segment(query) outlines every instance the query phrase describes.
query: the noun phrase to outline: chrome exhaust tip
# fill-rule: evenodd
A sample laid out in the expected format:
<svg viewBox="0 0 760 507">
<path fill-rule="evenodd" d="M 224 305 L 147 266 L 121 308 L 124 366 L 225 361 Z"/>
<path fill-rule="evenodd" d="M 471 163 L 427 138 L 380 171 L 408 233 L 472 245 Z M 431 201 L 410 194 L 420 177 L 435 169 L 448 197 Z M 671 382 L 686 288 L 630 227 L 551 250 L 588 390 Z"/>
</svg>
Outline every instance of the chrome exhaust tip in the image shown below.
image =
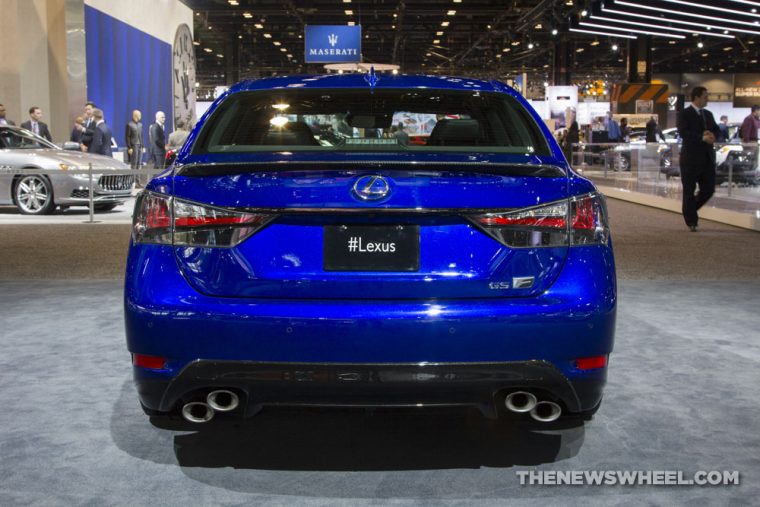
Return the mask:
<svg viewBox="0 0 760 507">
<path fill-rule="evenodd" d="M 184 405 L 182 409 L 182 416 L 188 421 L 194 423 L 205 423 L 211 420 L 214 416 L 214 411 L 208 404 L 201 402 L 191 402 Z"/>
<path fill-rule="evenodd" d="M 237 394 L 229 390 L 216 390 L 209 393 L 206 400 L 207 404 L 215 411 L 222 412 L 228 412 L 233 410 L 239 406 L 239 398 Z"/>
<path fill-rule="evenodd" d="M 521 391 L 515 391 L 508 395 L 505 400 L 505 405 L 508 410 L 518 413 L 524 413 L 529 412 L 536 406 L 537 402 L 536 396 L 529 392 Z"/>
<path fill-rule="evenodd" d="M 558 404 L 550 401 L 541 401 L 536 404 L 530 412 L 531 417 L 535 420 L 541 422 L 551 422 L 556 420 L 560 417 L 562 410 Z"/>
</svg>

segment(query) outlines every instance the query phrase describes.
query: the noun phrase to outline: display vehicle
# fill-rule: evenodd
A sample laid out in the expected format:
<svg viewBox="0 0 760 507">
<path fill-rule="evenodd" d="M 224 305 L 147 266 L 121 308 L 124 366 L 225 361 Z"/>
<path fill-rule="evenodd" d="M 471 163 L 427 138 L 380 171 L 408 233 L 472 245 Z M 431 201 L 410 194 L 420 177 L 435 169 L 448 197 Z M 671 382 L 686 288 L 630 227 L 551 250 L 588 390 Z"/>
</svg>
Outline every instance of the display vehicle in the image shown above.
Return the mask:
<svg viewBox="0 0 760 507">
<path fill-rule="evenodd" d="M 68 149 L 64 149 L 29 131 L 15 126 L 1 125 L 0 130 L 0 205 L 15 205 L 22 214 L 40 215 L 52 213 L 58 207 L 64 209 L 73 206 L 89 206 L 90 200 L 89 176 L 87 172 L 91 164 L 93 171 L 93 195 L 94 209 L 98 211 L 110 210 L 130 199 L 135 185 L 135 176 L 123 173 L 131 168 L 127 165 L 110 157 L 81 152 L 77 143 L 65 143 Z"/>
<path fill-rule="evenodd" d="M 600 406 L 615 331 L 616 277 L 605 202 L 591 182 L 573 172 L 542 120 L 520 95 L 502 83 L 450 77 L 377 75 L 365 74 L 269 78 L 239 83 L 217 99 L 192 132 L 172 166 L 152 181 L 137 199 L 125 281 L 126 334 L 139 398 L 147 415 L 175 415 L 200 424 L 219 418 L 250 416 L 269 405 L 366 406 L 475 406 L 491 417 L 510 413 L 548 423 L 564 414 L 588 416 Z M 430 131 L 424 144 L 410 143 L 407 132 Z M 405 127 L 426 121 L 425 129 Z"/>
</svg>

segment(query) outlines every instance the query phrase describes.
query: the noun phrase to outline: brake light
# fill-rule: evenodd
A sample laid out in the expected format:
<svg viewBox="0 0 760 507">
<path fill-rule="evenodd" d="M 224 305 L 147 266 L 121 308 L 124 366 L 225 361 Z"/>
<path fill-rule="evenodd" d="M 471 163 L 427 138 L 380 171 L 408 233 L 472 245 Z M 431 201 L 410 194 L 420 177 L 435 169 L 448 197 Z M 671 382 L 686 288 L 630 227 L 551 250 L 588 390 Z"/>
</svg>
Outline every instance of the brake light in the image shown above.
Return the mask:
<svg viewBox="0 0 760 507">
<path fill-rule="evenodd" d="M 145 368 L 150 369 L 163 369 L 166 363 L 166 359 L 162 357 L 145 355 L 141 354 L 133 353 L 132 355 L 133 361 L 133 365 L 137 367 Z"/>
<path fill-rule="evenodd" d="M 133 238 L 136 243 L 172 244 L 176 246 L 228 247 L 239 244 L 274 219 L 276 215 L 268 214 L 240 212 L 198 204 L 167 196 L 144 191 L 138 199 L 133 224 Z"/>
<path fill-rule="evenodd" d="M 484 231 L 503 244 L 513 247 L 552 247 L 557 246 L 599 244 L 606 243 L 609 235 L 606 217 L 606 208 L 603 196 L 599 194 L 591 194 L 540 206 L 513 211 L 505 213 L 474 215 L 468 217 Z"/>
</svg>

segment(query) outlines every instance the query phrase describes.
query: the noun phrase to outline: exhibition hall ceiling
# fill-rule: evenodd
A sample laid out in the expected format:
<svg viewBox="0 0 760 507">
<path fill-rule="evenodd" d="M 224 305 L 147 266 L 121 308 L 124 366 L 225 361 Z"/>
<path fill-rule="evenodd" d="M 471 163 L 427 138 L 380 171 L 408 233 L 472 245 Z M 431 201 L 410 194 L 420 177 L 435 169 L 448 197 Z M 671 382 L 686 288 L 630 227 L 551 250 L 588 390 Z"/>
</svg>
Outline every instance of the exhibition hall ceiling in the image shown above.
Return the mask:
<svg viewBox="0 0 760 507">
<path fill-rule="evenodd" d="M 365 62 L 398 64 L 403 72 L 455 74 L 501 78 L 525 72 L 551 79 L 553 55 L 558 43 L 565 40 L 574 79 L 596 78 L 625 79 L 628 45 L 636 41 L 630 37 L 650 37 L 654 73 L 710 72 L 747 72 L 757 70 L 760 44 L 760 0 L 605 0 L 325 0 L 307 1 L 285 0 L 182 0 L 195 11 L 195 38 L 200 86 L 225 85 L 231 80 L 279 74 L 324 72 L 322 65 L 304 64 L 304 25 L 353 24 L 362 26 L 362 57 Z"/>
</svg>

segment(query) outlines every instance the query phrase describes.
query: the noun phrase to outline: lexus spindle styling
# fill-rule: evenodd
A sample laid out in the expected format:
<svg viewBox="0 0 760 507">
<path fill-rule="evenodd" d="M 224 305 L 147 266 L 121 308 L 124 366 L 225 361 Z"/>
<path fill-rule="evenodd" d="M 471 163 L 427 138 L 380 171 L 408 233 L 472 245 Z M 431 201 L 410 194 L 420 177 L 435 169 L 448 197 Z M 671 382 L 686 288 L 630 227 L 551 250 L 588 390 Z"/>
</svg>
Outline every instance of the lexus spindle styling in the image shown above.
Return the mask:
<svg viewBox="0 0 760 507">
<path fill-rule="evenodd" d="M 500 82 L 448 77 L 374 75 L 346 75 L 283 77 L 241 82 L 219 98 L 199 122 L 169 169 L 151 182 L 137 200 L 125 284 L 126 334 L 140 400 L 147 415 L 178 415 L 201 425 L 217 417 L 248 417 L 268 405 L 370 406 L 472 405 L 492 417 L 509 412 L 530 414 L 536 421 L 550 422 L 565 414 L 591 415 L 600 405 L 614 339 L 616 304 L 616 277 L 604 199 L 590 182 L 573 172 L 543 121 L 519 94 Z"/>
</svg>

